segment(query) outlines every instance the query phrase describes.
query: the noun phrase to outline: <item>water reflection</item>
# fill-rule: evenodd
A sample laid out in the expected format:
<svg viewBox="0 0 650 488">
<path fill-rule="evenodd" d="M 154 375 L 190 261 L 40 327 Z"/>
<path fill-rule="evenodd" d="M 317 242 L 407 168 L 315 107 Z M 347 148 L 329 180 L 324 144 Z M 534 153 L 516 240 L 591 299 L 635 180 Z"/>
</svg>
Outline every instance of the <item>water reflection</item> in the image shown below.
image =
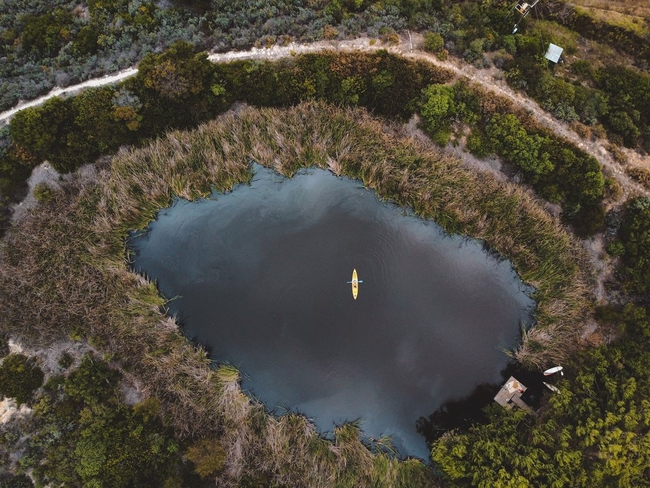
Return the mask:
<svg viewBox="0 0 650 488">
<path fill-rule="evenodd" d="M 209 347 L 214 360 L 236 364 L 245 376 L 243 387 L 273 409 L 283 405 L 311 416 L 322 432 L 331 431 L 335 424 L 359 418 L 366 436 L 392 435 L 401 454 L 427 458 L 426 443 L 416 430 L 416 420 L 433 412 L 447 400 L 469 395 L 478 384 L 497 382 L 508 360 L 500 349 L 515 345 L 521 319 L 527 321 L 533 303 L 508 262 L 487 254 L 478 241 L 445 235 L 435 223 L 404 215 L 404 210 L 383 202 L 356 181 L 338 178 L 323 170 L 307 170 L 286 181 L 272 171 L 257 167 L 251 184 L 238 187 L 231 193 L 196 202 L 178 201 L 160 213 L 148 232 L 130 242 L 136 253 L 135 268 L 156 279 L 165 297 L 180 296 L 170 303 L 170 313 L 178 315 L 188 336 Z M 354 267 L 363 281 L 355 302 L 348 282 Z"/>
</svg>

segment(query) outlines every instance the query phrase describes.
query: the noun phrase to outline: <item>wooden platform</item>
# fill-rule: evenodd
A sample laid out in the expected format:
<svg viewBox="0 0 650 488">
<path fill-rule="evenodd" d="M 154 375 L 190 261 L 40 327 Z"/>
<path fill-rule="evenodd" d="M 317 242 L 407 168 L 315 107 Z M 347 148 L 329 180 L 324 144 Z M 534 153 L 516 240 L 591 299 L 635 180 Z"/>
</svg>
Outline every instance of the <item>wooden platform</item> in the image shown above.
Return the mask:
<svg viewBox="0 0 650 488">
<path fill-rule="evenodd" d="M 511 376 L 501 388 L 494 398 L 494 400 L 505 408 L 512 409 L 515 405 L 520 408 L 530 413 L 535 413 L 533 409 L 529 406 L 521 399 L 521 395 L 526 391 L 527 387 Z"/>
</svg>

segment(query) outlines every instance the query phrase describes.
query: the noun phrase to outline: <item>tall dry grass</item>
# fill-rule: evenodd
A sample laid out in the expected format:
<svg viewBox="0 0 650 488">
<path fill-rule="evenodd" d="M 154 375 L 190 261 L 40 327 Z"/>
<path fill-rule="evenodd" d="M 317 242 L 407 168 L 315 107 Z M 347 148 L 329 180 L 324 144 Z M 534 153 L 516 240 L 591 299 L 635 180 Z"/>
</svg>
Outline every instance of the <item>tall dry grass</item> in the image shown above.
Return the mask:
<svg viewBox="0 0 650 488">
<path fill-rule="evenodd" d="M 213 189 L 223 191 L 250 179 L 250 158 L 290 176 L 306 164 L 330 169 L 360 179 L 383 198 L 392 199 L 441 224 L 450 233 L 458 232 L 484 240 L 492 250 L 510 258 L 523 279 L 536 287 L 537 325 L 525 334 L 523 344 L 514 354 L 523 363 L 543 367 L 570 353 L 587 308 L 587 263 L 573 239 L 524 192 L 515 187 L 463 169 L 458 162 L 422 146 L 360 109 L 342 109 L 312 102 L 284 110 L 247 108 L 237 113 L 229 113 L 191 132 L 173 132 L 144 148 L 118 153 L 93 186 L 66 185 L 50 205 L 36 208 L 26 221 L 12 230 L 3 249 L 0 271 L 0 325 L 3 331 L 43 342 L 60 335 L 84 336 L 139 379 L 148 393 L 161 399 L 163 413 L 180 437 L 217 436 L 227 452 L 226 467 L 218 483 L 235 487 L 243 475 L 264 475 L 280 485 L 297 486 L 432 486 L 438 485 L 426 465 L 416 460 L 398 461 L 382 439 L 367 446 L 352 423 L 337 428 L 333 443 L 318 436 L 312 423 L 300 415 L 269 416 L 261 404 L 241 393 L 238 371 L 230 367 L 211 368 L 206 352 L 188 342 L 163 313 L 165 304 L 153 284 L 130 272 L 126 252 L 127 231 L 144 227 L 176 194 L 190 199 L 208 196 Z"/>
</svg>

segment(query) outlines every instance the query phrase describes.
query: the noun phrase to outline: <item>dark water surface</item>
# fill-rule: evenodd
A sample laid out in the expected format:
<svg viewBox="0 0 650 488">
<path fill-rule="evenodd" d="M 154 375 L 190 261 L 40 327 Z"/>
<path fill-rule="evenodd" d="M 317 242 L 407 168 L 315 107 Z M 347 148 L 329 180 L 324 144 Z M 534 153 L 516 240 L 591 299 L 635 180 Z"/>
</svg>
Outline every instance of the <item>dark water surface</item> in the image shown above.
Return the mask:
<svg viewBox="0 0 650 488">
<path fill-rule="evenodd" d="M 241 185 L 229 194 L 214 194 L 213 199 L 194 202 L 179 200 L 159 214 L 147 233 L 132 240 L 136 269 L 157 280 L 161 292 L 168 297 L 179 296 L 170 303 L 170 313 L 180 318 L 187 336 L 210 348 L 212 359 L 237 365 L 244 376 L 243 387 L 271 408 L 297 410 L 313 418 L 321 432 L 333 431 L 335 424 L 360 418 L 366 436 L 392 435 L 401 454 L 427 458 L 425 440 L 416 431 L 416 420 L 436 410 L 443 402 L 468 396 L 477 384 L 499 382 L 508 358 L 498 348 L 511 347 L 518 341 L 520 320 L 528 322 L 534 304 L 508 262 L 487 255 L 479 242 L 444 234 L 435 223 L 406 215 L 405 210 L 382 202 L 357 181 L 338 178 L 323 170 L 306 170 L 289 180 L 257 165 L 251 185 Z M 360 275 L 359 297 L 355 302 L 348 283 L 354 267 Z"/>
</svg>

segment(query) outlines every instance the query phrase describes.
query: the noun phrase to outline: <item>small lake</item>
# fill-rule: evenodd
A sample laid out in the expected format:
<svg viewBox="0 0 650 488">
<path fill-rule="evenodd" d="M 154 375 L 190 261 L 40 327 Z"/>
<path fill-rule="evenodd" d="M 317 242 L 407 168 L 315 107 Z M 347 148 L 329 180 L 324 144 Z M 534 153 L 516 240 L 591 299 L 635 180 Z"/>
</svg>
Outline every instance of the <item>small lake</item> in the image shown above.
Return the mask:
<svg viewBox="0 0 650 488">
<path fill-rule="evenodd" d="M 512 348 L 518 341 L 522 321 L 530 324 L 534 303 L 509 262 L 486 253 L 480 241 L 446 235 L 437 224 L 412 216 L 405 209 L 381 201 L 359 182 L 316 169 L 303 170 L 290 180 L 256 164 L 251 185 L 240 185 L 228 194 L 213 194 L 211 199 L 192 202 L 178 200 L 160 213 L 147 231 L 129 241 L 135 254 L 134 269 L 157 281 L 161 293 L 170 299 L 170 314 L 177 316 L 187 336 L 208 348 L 214 361 L 235 364 L 243 374 L 243 388 L 278 413 L 295 410 L 310 417 L 324 434 L 345 421 L 359 419 L 365 436 L 375 438 L 390 434 L 399 453 L 428 459 L 425 439 L 416 432 L 416 420 L 429 415 L 446 401 L 468 396 L 479 383 L 498 383 L 508 360 L 500 348 Z M 353 299 L 349 282 L 354 267 L 361 281 L 357 300 Z"/>
</svg>

